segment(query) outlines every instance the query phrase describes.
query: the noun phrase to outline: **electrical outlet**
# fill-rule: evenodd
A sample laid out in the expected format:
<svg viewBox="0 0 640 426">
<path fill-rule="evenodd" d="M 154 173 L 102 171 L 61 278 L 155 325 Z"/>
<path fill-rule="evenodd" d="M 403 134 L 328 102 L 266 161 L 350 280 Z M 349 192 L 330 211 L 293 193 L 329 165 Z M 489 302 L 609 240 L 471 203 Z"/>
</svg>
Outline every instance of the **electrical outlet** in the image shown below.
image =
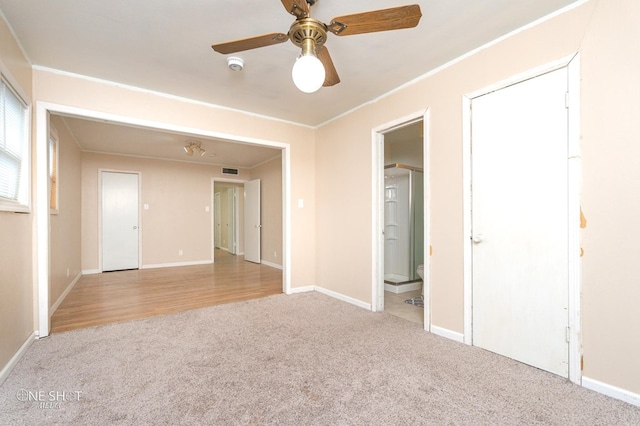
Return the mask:
<svg viewBox="0 0 640 426">
<path fill-rule="evenodd" d="M 277 251 L 274 251 L 273 255 L 275 259 L 276 257 L 277 259 Z"/>
<path fill-rule="evenodd" d="M 181 249 L 179 250 L 178 251 L 178 255 L 181 256 L 183 255 L 183 250 Z"/>
</svg>

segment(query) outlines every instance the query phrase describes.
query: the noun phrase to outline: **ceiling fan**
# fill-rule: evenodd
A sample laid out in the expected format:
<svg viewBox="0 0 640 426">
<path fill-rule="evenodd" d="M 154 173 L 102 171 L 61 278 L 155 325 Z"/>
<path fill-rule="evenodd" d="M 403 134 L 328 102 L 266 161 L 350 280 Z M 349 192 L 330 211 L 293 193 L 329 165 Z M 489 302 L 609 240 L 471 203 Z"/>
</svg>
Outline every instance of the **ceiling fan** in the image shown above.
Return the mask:
<svg viewBox="0 0 640 426">
<path fill-rule="evenodd" d="M 303 50 L 292 69 L 292 76 L 295 84 L 302 92 L 311 93 L 316 91 L 323 86 L 332 86 L 339 83 L 340 79 L 325 44 L 328 32 L 341 36 L 417 27 L 422 15 L 419 5 L 415 4 L 335 17 L 327 24 L 310 17 L 310 8 L 319 0 L 280 0 L 287 12 L 296 17 L 295 21 L 291 26 L 288 33 L 272 33 L 211 45 L 215 51 L 224 54 L 230 54 L 243 51 L 282 43 L 288 40 Z"/>
</svg>

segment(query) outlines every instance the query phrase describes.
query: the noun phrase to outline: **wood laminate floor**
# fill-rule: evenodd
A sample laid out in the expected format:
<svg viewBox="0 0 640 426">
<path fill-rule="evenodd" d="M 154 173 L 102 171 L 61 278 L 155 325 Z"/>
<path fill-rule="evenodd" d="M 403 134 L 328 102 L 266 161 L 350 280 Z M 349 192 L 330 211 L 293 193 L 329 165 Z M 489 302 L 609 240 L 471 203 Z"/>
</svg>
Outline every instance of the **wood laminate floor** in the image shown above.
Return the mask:
<svg viewBox="0 0 640 426">
<path fill-rule="evenodd" d="M 126 321 L 227 303 L 252 299 L 282 293 L 282 270 L 271 267 L 244 261 L 243 256 L 234 256 L 216 248 L 214 264 L 205 265 L 121 271 L 82 276 L 78 282 L 56 311 L 51 320 L 51 331 L 55 333 L 110 323 Z"/>
</svg>

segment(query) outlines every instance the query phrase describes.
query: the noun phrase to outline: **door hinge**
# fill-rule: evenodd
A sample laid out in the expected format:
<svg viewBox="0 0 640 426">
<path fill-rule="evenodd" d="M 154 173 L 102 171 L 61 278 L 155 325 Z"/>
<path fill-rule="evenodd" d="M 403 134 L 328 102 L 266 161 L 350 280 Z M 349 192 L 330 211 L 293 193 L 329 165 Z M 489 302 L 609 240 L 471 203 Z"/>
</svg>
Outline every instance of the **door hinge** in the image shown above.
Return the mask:
<svg viewBox="0 0 640 426">
<path fill-rule="evenodd" d="M 569 92 L 566 92 L 565 95 L 565 108 L 569 108 L 569 103 L 570 99 L 569 96 Z"/>
<path fill-rule="evenodd" d="M 566 327 L 566 342 L 569 343 L 570 341 L 570 327 Z"/>
</svg>

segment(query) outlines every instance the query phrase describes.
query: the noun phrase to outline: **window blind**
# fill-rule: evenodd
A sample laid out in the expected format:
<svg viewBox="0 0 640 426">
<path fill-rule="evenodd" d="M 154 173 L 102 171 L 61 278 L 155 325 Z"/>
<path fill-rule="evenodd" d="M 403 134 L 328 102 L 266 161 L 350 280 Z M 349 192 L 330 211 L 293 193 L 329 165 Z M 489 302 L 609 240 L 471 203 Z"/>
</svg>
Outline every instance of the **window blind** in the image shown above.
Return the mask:
<svg viewBox="0 0 640 426">
<path fill-rule="evenodd" d="M 6 82 L 1 78 L 0 83 L 0 198 L 20 203 L 26 203 L 27 200 L 22 199 L 28 184 L 27 168 L 28 154 L 28 134 L 27 107 Z"/>
</svg>

